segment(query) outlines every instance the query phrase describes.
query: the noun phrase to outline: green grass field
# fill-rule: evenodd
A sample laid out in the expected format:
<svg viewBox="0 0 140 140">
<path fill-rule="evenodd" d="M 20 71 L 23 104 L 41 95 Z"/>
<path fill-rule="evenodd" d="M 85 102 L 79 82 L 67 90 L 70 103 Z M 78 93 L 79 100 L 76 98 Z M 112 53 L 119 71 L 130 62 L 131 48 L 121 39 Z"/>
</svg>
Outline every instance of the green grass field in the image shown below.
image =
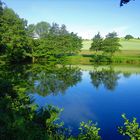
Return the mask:
<svg viewBox="0 0 140 140">
<path fill-rule="evenodd" d="M 136 39 L 130 40 L 126 40 L 122 39 L 121 38 L 120 43 L 122 46 L 121 50 L 139 50 L 140 52 L 140 40 Z M 91 45 L 92 41 L 83 41 L 83 46 L 82 50 L 89 50 L 89 49 Z"/>
<path fill-rule="evenodd" d="M 135 39 L 131 40 L 127 40 L 121 39 L 120 42 L 122 46 L 121 51 L 115 53 L 113 57 L 113 62 L 115 63 L 132 64 L 140 64 L 140 40 Z M 89 50 L 90 46 L 92 42 L 93 41 L 83 41 L 83 48 L 79 54 L 74 56 L 70 56 L 69 58 L 69 62 L 72 64 L 80 64 L 89 65 L 93 63 L 91 63 L 92 57 L 94 54 L 94 52 Z"/>
</svg>

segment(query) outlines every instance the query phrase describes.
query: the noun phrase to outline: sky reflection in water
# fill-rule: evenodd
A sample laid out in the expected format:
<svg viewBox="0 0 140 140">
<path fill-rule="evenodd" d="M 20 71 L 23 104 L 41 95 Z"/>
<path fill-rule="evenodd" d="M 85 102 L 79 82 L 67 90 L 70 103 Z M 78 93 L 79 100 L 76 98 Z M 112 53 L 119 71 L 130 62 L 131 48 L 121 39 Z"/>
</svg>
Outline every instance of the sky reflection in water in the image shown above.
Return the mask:
<svg viewBox="0 0 140 140">
<path fill-rule="evenodd" d="M 107 70 L 103 69 L 99 70 L 95 69 L 91 71 L 81 71 L 81 78 L 75 85 L 67 87 L 67 88 L 62 95 L 60 91 L 57 95 L 51 94 L 44 96 L 39 95 L 36 91 L 33 95 L 36 103 L 40 106 L 44 106 L 47 104 L 51 104 L 65 109 L 61 114 L 60 119 L 64 122 L 66 127 L 71 127 L 73 130 L 73 134 L 77 134 L 78 132 L 79 123 L 82 121 L 88 122 L 86 121 L 91 120 L 94 122 L 97 122 L 99 127 L 101 128 L 100 134 L 101 134 L 103 140 L 120 140 L 125 138 L 120 136 L 117 131 L 117 126 L 123 125 L 123 121 L 121 118 L 121 113 L 126 113 L 128 118 L 135 117 L 140 118 L 140 108 L 139 110 L 140 102 L 140 74 L 132 73 L 128 73 L 116 72 L 111 68 Z M 64 77 L 67 78 L 69 77 Z"/>
</svg>

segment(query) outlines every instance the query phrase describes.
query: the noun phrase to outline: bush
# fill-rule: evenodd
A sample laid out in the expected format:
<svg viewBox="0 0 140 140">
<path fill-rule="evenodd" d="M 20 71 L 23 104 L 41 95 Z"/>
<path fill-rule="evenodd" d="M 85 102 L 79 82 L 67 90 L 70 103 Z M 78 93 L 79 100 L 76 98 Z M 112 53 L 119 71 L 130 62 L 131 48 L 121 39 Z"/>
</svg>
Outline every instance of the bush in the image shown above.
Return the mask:
<svg viewBox="0 0 140 140">
<path fill-rule="evenodd" d="M 131 121 L 128 119 L 127 119 L 125 114 L 123 114 L 122 117 L 124 120 L 124 126 L 123 127 L 119 127 L 118 129 L 119 133 L 125 136 L 127 136 L 132 140 L 140 140 L 140 132 L 139 123 L 137 123 L 136 118 L 132 118 L 134 119 Z"/>
<path fill-rule="evenodd" d="M 97 124 L 93 124 L 92 121 L 87 122 L 89 123 L 81 122 L 80 125 L 80 129 L 79 127 L 80 133 L 78 137 L 79 140 L 99 140 L 102 138 L 99 136 L 99 132 L 100 128 L 97 128 Z"/>
</svg>

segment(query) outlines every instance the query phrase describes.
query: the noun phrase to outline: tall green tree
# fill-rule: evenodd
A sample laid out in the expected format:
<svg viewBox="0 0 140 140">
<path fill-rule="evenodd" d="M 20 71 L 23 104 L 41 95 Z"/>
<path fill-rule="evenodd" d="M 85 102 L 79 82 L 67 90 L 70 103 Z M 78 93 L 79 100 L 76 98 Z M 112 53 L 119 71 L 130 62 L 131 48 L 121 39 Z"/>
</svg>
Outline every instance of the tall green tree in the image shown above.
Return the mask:
<svg viewBox="0 0 140 140">
<path fill-rule="evenodd" d="M 92 40 L 92 44 L 91 45 L 90 50 L 94 51 L 98 52 L 96 51 L 101 51 L 102 49 L 103 43 L 103 39 L 98 31 L 98 35 L 97 33 Z"/>
<path fill-rule="evenodd" d="M 3 15 L 2 13 L 1 20 L 2 20 L 0 28 L 1 40 L 1 46 L 5 48 L 6 50 L 7 56 L 10 61 L 18 61 L 25 60 L 30 52 L 31 49 L 30 48 L 28 45 L 28 38 L 26 32 L 27 21 L 23 19 L 20 18 L 13 10 L 6 7 L 3 10 Z"/>
<path fill-rule="evenodd" d="M 67 25 L 62 24 L 60 28 L 60 34 L 63 35 L 67 35 L 68 33 L 66 26 Z"/>
<path fill-rule="evenodd" d="M 52 23 L 50 30 L 50 34 L 55 35 L 59 35 L 60 33 L 60 29 L 59 24 L 55 23 Z"/>
<path fill-rule="evenodd" d="M 3 7 L 4 5 L 2 1 L 0 0 L 0 53 L 1 55 L 5 52 L 6 48 L 5 47 L 2 43 L 2 38 L 3 30 L 2 26 L 3 18 L 2 20 L 3 16 L 3 9 L 4 11 Z"/>
<path fill-rule="evenodd" d="M 38 35 L 39 38 L 46 38 L 48 36 L 50 28 L 50 24 L 46 22 L 42 21 L 42 22 L 37 23 L 35 27 L 35 34 Z"/>
<path fill-rule="evenodd" d="M 102 38 L 99 33 L 96 35 L 94 37 L 92 41 L 93 41 L 91 45 L 90 51 L 91 50 L 96 51 L 96 52 L 96 53 L 94 56 L 93 58 L 95 62 L 110 61 L 112 60 L 112 57 L 115 52 L 120 50 L 121 44 L 119 42 L 119 38 L 117 37 L 117 33 L 115 32 L 111 32 L 113 33 L 109 33 L 107 34 L 105 39 Z M 98 52 L 99 52 L 101 53 L 97 53 Z"/>
<path fill-rule="evenodd" d="M 27 26 L 27 33 L 29 37 L 35 38 L 36 37 L 35 28 L 36 28 L 34 24 L 31 24 Z"/>
<path fill-rule="evenodd" d="M 111 32 L 113 33 L 108 33 L 106 36 L 106 37 L 103 42 L 103 49 L 104 53 L 110 55 L 111 58 L 115 52 L 120 50 L 121 44 L 119 42 L 119 38 L 117 37 L 117 33 L 115 32 Z"/>
</svg>

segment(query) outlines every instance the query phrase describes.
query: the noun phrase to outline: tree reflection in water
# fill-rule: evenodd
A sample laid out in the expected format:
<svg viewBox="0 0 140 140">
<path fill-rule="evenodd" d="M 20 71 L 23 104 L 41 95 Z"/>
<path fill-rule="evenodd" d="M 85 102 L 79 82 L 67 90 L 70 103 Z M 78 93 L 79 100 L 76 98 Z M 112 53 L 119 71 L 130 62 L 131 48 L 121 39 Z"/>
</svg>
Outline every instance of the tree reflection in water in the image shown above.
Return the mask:
<svg viewBox="0 0 140 140">
<path fill-rule="evenodd" d="M 120 72 L 115 72 L 113 68 L 111 67 L 108 68 L 110 69 L 104 68 L 98 69 L 97 67 L 92 71 L 91 70 L 90 75 L 92 83 L 94 86 L 95 87 L 98 89 L 101 85 L 104 85 L 105 88 L 109 90 L 114 90 L 117 85 L 118 79 L 119 81 L 120 75 L 119 77 Z"/>
<path fill-rule="evenodd" d="M 74 68 L 70 66 L 50 66 L 46 65 L 46 66 L 37 64 L 39 65 L 33 65 L 31 71 L 29 78 L 29 82 L 28 91 L 30 93 L 36 93 L 40 95 L 45 96 L 51 94 L 56 95 L 59 93 L 65 93 L 65 92 L 68 88 L 73 86 L 77 84 L 77 83 L 81 81 L 81 76 L 82 74 L 79 68 Z"/>
</svg>

